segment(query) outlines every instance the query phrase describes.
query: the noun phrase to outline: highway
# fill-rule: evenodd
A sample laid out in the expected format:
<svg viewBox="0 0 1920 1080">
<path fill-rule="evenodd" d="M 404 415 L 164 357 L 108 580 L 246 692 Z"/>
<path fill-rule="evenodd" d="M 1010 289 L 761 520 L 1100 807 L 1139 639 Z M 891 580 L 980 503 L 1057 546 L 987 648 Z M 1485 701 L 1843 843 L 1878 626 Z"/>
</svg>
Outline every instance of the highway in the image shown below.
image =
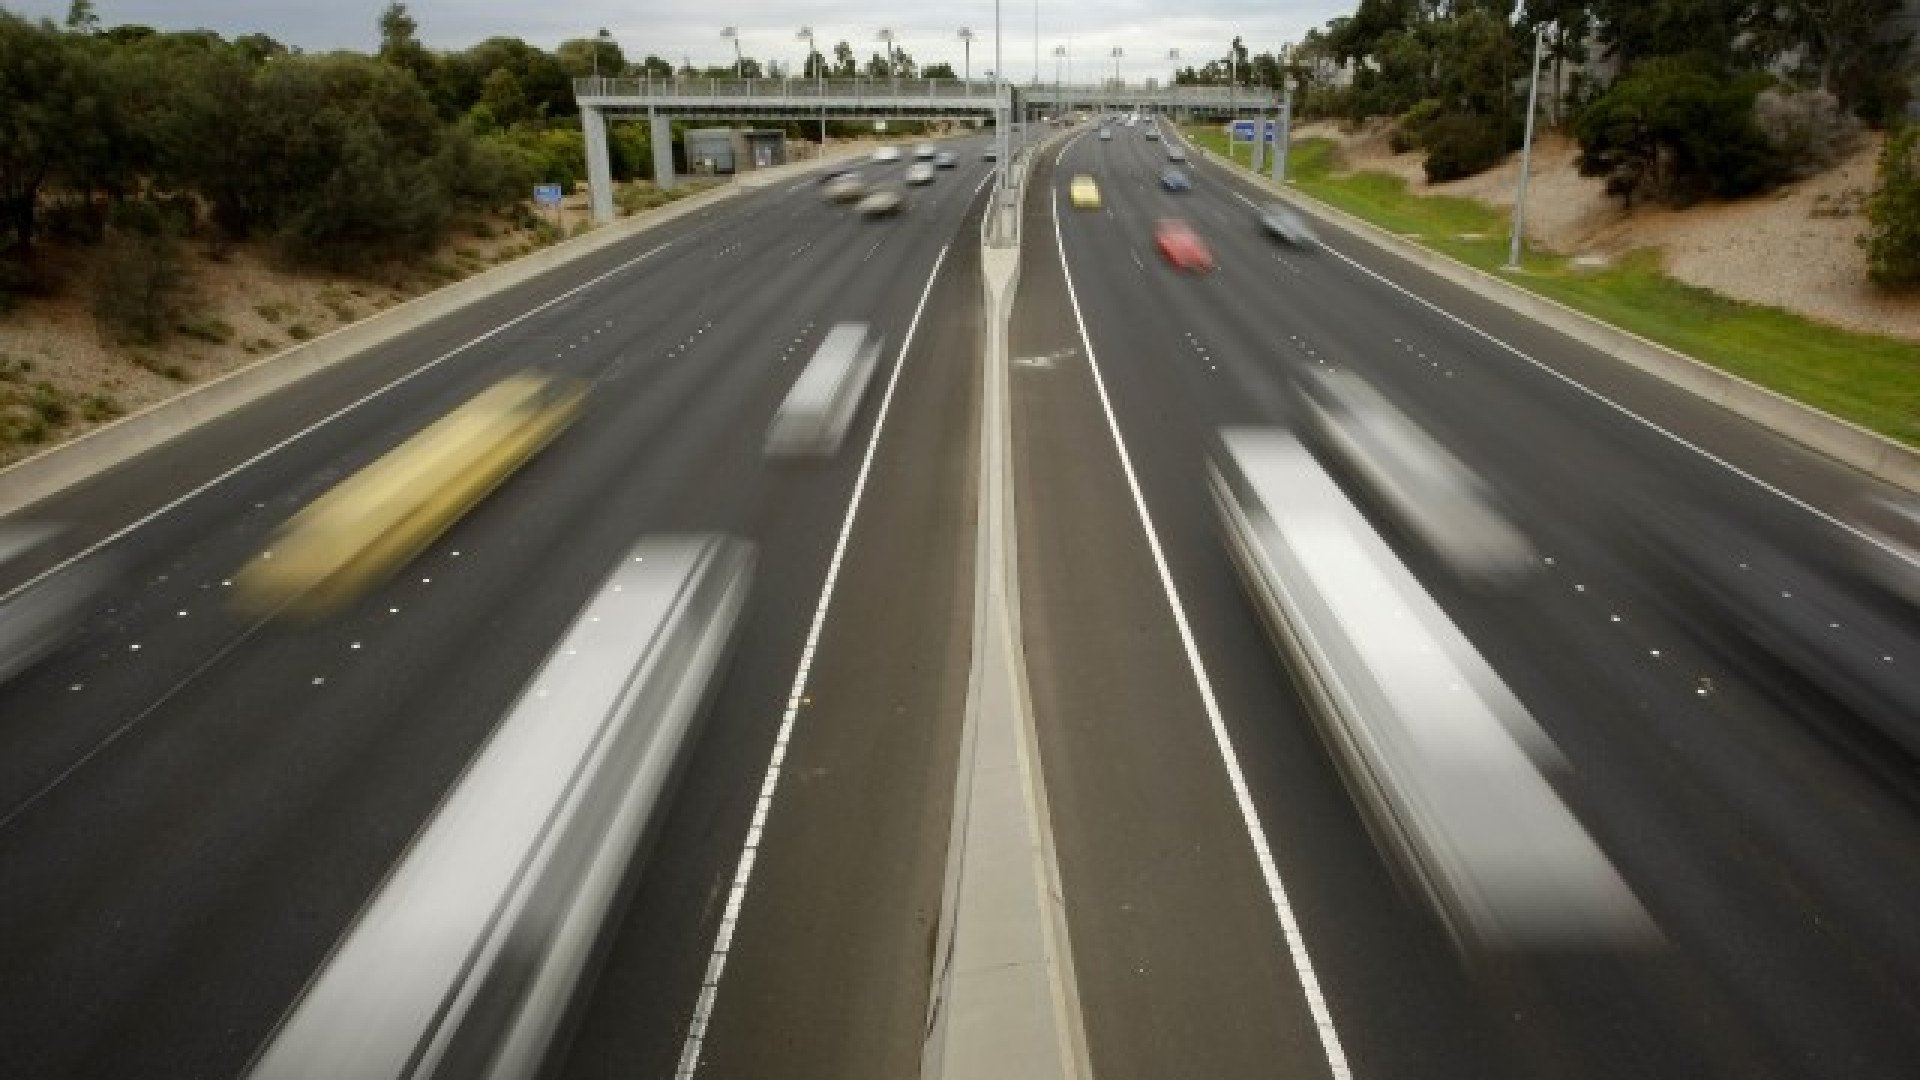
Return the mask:
<svg viewBox="0 0 1920 1080">
<path fill-rule="evenodd" d="M 1095 1077 L 1900 1077 L 1920 1056 L 1920 768 L 1866 713 L 1912 714 L 1920 697 L 1920 622 L 1877 583 L 1870 528 L 1920 541 L 1875 501 L 1886 489 L 1328 228 L 1321 248 L 1285 247 L 1259 231 L 1253 187 L 1198 162 L 1191 192 L 1162 191 L 1163 146 L 1119 125 L 1111 142 L 1072 132 L 1039 157 L 1028 192 L 1009 352 L 1019 627 L 1090 1062 Z M 424 327 L 33 508 L 32 518 L 72 524 L 62 547 L 0 581 L 0 594 L 67 554 L 116 565 L 121 582 L 68 643 L 0 689 L 0 1077 L 238 1077 L 614 562 L 642 535 L 717 530 L 753 541 L 759 561 L 738 636 L 663 824 L 630 879 L 554 1076 L 894 1078 L 919 1074 L 971 662 L 984 318 L 978 237 L 988 171 L 976 136 L 900 218 L 863 221 L 804 176 L 689 214 Z M 1465 959 L 1383 861 L 1221 544 L 1203 473 L 1222 425 L 1302 426 L 1297 373 L 1316 366 L 1360 374 L 1483 479 L 1543 559 L 1531 577 L 1497 588 L 1460 577 L 1361 498 L 1385 537 L 1556 742 L 1572 767 L 1557 787 L 1659 927 L 1657 947 Z M 296 510 L 489 385 L 530 366 L 587 382 L 573 425 L 389 581 L 322 621 L 245 614 L 228 601 L 235 574 Z M 841 321 L 869 321 L 888 343 L 844 447 L 829 460 L 769 462 L 767 424 L 815 346 Z M 1155 220 L 1189 219 L 1220 262 L 1210 276 L 1176 274 L 1153 248 Z M 1073 210 L 1065 187 L 1080 172 L 1098 182 L 1102 208 Z"/>
<path fill-rule="evenodd" d="M 1887 612 L 1860 573 L 1857 538 L 1813 513 L 1868 514 L 1873 485 L 1329 230 L 1325 250 L 1289 249 L 1258 229 L 1251 190 L 1214 163 L 1196 164 L 1192 192 L 1162 191 L 1163 147 L 1122 126 L 1110 142 L 1079 135 L 1033 186 L 1012 355 L 1047 358 L 1015 371 L 1023 616 L 1094 1072 L 1100 1076 L 1325 1075 L 1332 1041 L 1356 1076 L 1899 1076 L 1915 1061 L 1920 934 L 1908 915 L 1920 868 L 1913 768 L 1681 586 L 1694 570 L 1667 552 L 1738 566 L 1773 550 L 1797 555 L 1765 566 L 1799 620 L 1861 612 L 1862 624 L 1819 628 L 1901 672 L 1890 683 L 1913 709 L 1920 626 Z M 1669 945 L 1647 954 L 1530 956 L 1463 968 L 1436 922 L 1394 887 L 1221 550 L 1200 469 L 1222 424 L 1299 425 L 1291 372 L 1310 364 L 1360 372 L 1487 481 L 1550 565 L 1509 591 L 1476 588 L 1388 529 L 1397 549 L 1563 749 L 1574 770 L 1563 793 L 1656 919 Z M 1231 745 L 1303 946 L 1289 951 L 1213 733 L 1208 698 Z M 1212 246 L 1220 271 L 1202 278 L 1174 274 L 1151 246 L 1154 220 L 1183 216 Z M 1095 177 L 1102 209 L 1073 211 L 1064 191 L 1074 173 Z M 1300 962 L 1310 966 L 1338 1041 L 1320 1036 Z M 1137 508 L 1103 409 L 1105 398 L 1139 484 Z M 1189 652 L 1170 617 L 1169 588 L 1192 632 Z M 1168 570 L 1159 580 L 1146 522 Z"/>
<path fill-rule="evenodd" d="M 986 168 L 969 147 L 902 218 L 870 222 L 823 201 L 811 176 L 701 211 L 409 335 L 35 509 L 35 518 L 74 523 L 76 547 L 154 513 L 103 552 L 125 566 L 126 582 L 66 647 L 0 689 L 0 969 L 0 1076 L 236 1076 L 607 569 L 642 534 L 718 529 L 755 542 L 760 566 L 727 681 L 718 691 L 649 875 L 604 963 L 605 996 L 585 1010 L 568 1075 L 670 1074 L 677 1063 L 730 881 L 888 377 L 901 372 L 812 672 L 813 703 L 795 722 L 784 784 L 718 1016 L 709 1073 L 763 1075 L 768 1054 L 799 1075 L 894 1075 L 918 1054 L 966 668 L 966 621 L 938 615 L 970 598 L 972 415 L 980 312 L 975 238 Z M 315 623 L 237 616 L 224 598 L 235 572 L 294 510 L 489 383 L 529 365 L 592 382 L 574 426 L 395 577 L 340 615 Z M 890 344 L 846 450 L 830 462 L 769 466 L 761 446 L 773 410 L 825 331 L 841 320 L 870 321 Z M 776 918 L 802 921 L 814 951 L 796 955 Z M 856 997 L 809 992 L 820 978 L 872 989 Z M 898 181 L 901 163 L 868 170 Z"/>
</svg>

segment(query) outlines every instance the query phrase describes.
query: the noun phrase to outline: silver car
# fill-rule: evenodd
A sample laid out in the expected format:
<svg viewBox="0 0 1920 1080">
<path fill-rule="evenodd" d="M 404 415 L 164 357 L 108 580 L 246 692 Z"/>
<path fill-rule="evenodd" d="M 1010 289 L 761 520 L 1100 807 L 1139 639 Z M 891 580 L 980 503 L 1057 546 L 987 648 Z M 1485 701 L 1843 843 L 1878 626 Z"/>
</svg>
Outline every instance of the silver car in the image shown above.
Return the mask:
<svg viewBox="0 0 1920 1080">
<path fill-rule="evenodd" d="M 1282 203 L 1274 202 L 1264 207 L 1260 215 L 1261 224 L 1272 236 L 1294 246 L 1307 247 L 1317 243 L 1317 237 L 1306 221 L 1297 211 Z"/>
<path fill-rule="evenodd" d="M 907 183 L 913 185 L 922 185 L 932 183 L 935 175 L 933 162 L 919 161 L 908 168 L 905 178 Z"/>
<path fill-rule="evenodd" d="M 857 206 L 857 210 L 862 216 L 875 217 L 891 216 L 899 213 L 905 208 L 905 199 L 900 192 L 890 189 L 878 189 L 867 195 Z"/>
</svg>

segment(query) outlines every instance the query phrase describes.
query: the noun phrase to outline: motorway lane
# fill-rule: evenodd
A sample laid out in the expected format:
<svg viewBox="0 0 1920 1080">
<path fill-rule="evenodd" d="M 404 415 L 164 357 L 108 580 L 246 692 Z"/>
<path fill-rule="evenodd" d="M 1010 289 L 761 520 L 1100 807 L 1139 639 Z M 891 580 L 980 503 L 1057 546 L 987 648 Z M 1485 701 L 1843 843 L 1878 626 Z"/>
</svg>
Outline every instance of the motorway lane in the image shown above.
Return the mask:
<svg viewBox="0 0 1920 1080">
<path fill-rule="evenodd" d="M 896 1077 L 916 1074 L 922 1045 L 970 658 L 981 311 L 977 233 L 984 195 L 972 202 L 950 246 L 898 379 L 795 721 L 698 1067 L 701 1077 Z M 640 885 L 563 1074 L 570 1077 L 671 1075 L 678 1062 L 716 926 L 727 902 L 734 863 L 769 742 L 741 751 L 758 759 L 751 776 L 717 768 L 686 785 L 657 856 Z M 975 187 L 965 172 L 936 181 L 947 198 Z M 895 334 L 870 396 L 880 397 L 901 337 Z M 841 457 L 857 460 L 867 441 L 850 437 Z M 709 735 L 701 757 L 728 753 Z"/>
<path fill-rule="evenodd" d="M 1475 1012 L 1500 1038 L 1440 1036 L 1473 1072 L 1788 1075 L 1892 1075 L 1913 1059 L 1915 932 L 1898 897 L 1915 895 L 1916 822 L 1910 779 L 1866 767 L 1830 726 L 1835 707 L 1800 687 L 1756 683 L 1765 662 L 1718 623 L 1671 601 L 1671 570 L 1647 554 L 1643 533 L 1668 527 L 1664 504 L 1688 505 L 1803 557 L 1794 589 L 1861 610 L 1865 589 L 1849 570 L 1844 534 L 1583 396 L 1333 258 L 1269 246 L 1216 169 L 1201 167 L 1194 193 L 1172 197 L 1144 185 L 1161 168 L 1160 149 L 1120 129 L 1110 144 L 1084 137 L 1067 150 L 1060 171 L 1101 175 L 1108 208 L 1098 215 L 1061 213 L 1081 300 L 1178 587 L 1190 599 L 1198 642 L 1225 709 L 1306 929 L 1359 1075 L 1427 1075 L 1432 1060 L 1404 1051 Z M 1270 659 L 1248 655 L 1252 623 L 1212 536 L 1197 466 L 1218 423 L 1289 421 L 1288 368 L 1315 362 L 1358 368 L 1492 481 L 1555 566 L 1514 596 L 1467 589 L 1396 539 L 1414 567 L 1559 741 L 1578 769 L 1566 793 L 1676 943 L 1671 954 L 1628 962 L 1565 959 L 1505 967 L 1463 988 L 1405 959 L 1434 953 L 1437 932 L 1338 882 L 1368 876 L 1351 864 L 1373 858 L 1349 812 L 1331 818 L 1297 768 L 1301 746 L 1259 696 L 1286 676 Z M 1684 432 L 1718 447 L 1813 501 L 1846 508 L 1873 486 L 1719 417 Z M 1605 360 L 1488 309 L 1470 316 L 1505 339 L 1546 342 L 1536 355 L 1573 365 L 1679 426 L 1699 408 L 1602 366 Z M 1214 242 L 1223 272 L 1209 279 L 1178 279 L 1152 260 L 1150 220 L 1177 206 Z M 1913 651 L 1912 623 L 1856 645 Z"/>
<path fill-rule="evenodd" d="M 0 861 L 9 885 L 1 896 L 0 1073 L 7 1075 L 234 1075 L 618 553 L 644 532 L 724 528 L 760 542 L 761 567 L 733 668 L 720 689 L 709 732 L 735 756 L 697 758 L 691 786 L 733 789 L 761 765 L 852 478 L 851 464 L 777 474 L 764 467 L 759 440 L 784 390 L 831 322 L 865 317 L 898 341 L 935 253 L 961 219 L 963 199 L 890 223 L 859 222 L 804 181 L 730 202 L 719 212 L 595 262 L 615 267 L 669 238 L 675 245 L 509 327 L 263 459 L 113 545 L 132 576 L 69 646 L 0 690 Z M 393 580 L 335 619 L 312 626 L 241 618 L 219 599 L 232 573 L 295 508 L 485 385 L 528 363 L 598 381 L 575 427 Z M 116 504 L 127 517 L 245 457 L 251 440 L 297 430 L 413 363 L 474 337 L 593 270 L 556 274 L 378 350 L 381 355 L 319 377 L 44 509 L 110 533 Z M 728 838 L 744 831 L 744 810 L 714 819 Z"/>
</svg>

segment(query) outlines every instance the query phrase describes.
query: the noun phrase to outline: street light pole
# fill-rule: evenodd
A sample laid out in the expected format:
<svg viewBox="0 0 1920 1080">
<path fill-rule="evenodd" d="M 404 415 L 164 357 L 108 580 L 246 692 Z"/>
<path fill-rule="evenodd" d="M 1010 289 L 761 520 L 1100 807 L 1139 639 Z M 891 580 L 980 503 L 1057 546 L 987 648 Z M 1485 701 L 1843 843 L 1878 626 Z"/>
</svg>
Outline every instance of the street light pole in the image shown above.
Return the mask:
<svg viewBox="0 0 1920 1080">
<path fill-rule="evenodd" d="M 805 65 L 814 65 L 816 69 L 816 87 L 819 109 L 820 137 L 820 154 L 824 156 L 827 133 L 827 125 L 824 96 L 824 57 L 819 63 L 815 63 L 816 50 L 813 27 L 804 25 L 798 32 L 797 38 L 806 40 L 808 45 L 808 54 L 803 66 L 803 77 Z"/>
<path fill-rule="evenodd" d="M 743 58 L 739 43 L 737 27 L 727 26 L 721 30 L 721 37 L 732 39 L 736 52 L 736 80 L 743 80 Z"/>
<path fill-rule="evenodd" d="M 1054 106 L 1056 118 L 1063 112 L 1061 69 L 1067 51 L 1065 45 L 1059 45 L 1052 50 L 1056 60 L 1055 100 Z"/>
<path fill-rule="evenodd" d="M 893 96 L 897 99 L 898 95 L 896 58 L 893 43 L 895 38 L 893 30 L 889 27 L 884 27 L 879 31 L 878 38 L 887 46 L 887 64 Z"/>
<path fill-rule="evenodd" d="M 1526 198 L 1530 166 L 1530 156 L 1537 102 L 1538 79 L 1545 23 L 1536 24 L 1534 32 L 1534 46 L 1522 158 L 1513 214 L 1508 260 L 1503 269 L 1518 272 L 1521 268 L 1521 251 L 1523 240 Z"/>
<path fill-rule="evenodd" d="M 970 74 L 970 47 L 975 35 L 969 28 L 962 26 L 958 32 L 958 36 L 963 42 L 964 57 L 963 64 L 963 81 L 966 85 L 966 93 L 969 98 L 971 93 Z"/>
<path fill-rule="evenodd" d="M 995 0 L 994 68 L 996 130 L 996 140 L 998 147 L 996 154 L 996 181 L 998 190 L 1004 193 L 1006 189 L 1008 170 L 1007 159 L 1011 149 L 1008 125 L 1010 121 L 1011 101 L 1003 101 L 1002 93 L 1005 83 L 1002 50 L 1003 39 L 1001 17 L 1001 0 Z"/>
</svg>

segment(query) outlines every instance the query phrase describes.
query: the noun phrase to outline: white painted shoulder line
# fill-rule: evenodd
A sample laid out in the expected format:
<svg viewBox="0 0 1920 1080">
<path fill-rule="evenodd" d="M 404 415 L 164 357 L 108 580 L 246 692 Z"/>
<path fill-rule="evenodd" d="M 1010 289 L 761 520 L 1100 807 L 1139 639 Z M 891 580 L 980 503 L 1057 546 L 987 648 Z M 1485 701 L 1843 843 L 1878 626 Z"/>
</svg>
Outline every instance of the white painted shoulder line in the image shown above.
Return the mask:
<svg viewBox="0 0 1920 1080">
<path fill-rule="evenodd" d="M 1920 566 L 1911 555 L 1768 482 L 1650 419 L 1615 401 L 1498 337 L 1325 244 L 1320 244 L 1319 250 L 1335 257 L 1358 271 L 1513 355 L 1576 390 L 1794 506 L 1912 566 Z M 1233 196 L 1249 206 L 1258 209 L 1258 205 L 1237 191 L 1232 191 Z"/>
<path fill-rule="evenodd" d="M 508 320 L 414 368 L 255 454 L 76 553 L 0 597 L 1 604 L 114 543 L 318 430 L 452 358 L 549 308 L 625 271 L 673 245 L 673 240 L 658 245 Z"/>
<path fill-rule="evenodd" d="M 725 905 L 675 1075 L 681 1079 L 695 1076 L 719 987 L 753 871 L 799 709 L 807 687 L 811 667 L 890 406 L 927 300 L 949 249 L 944 245 L 936 257 L 901 345 L 878 410 L 800 655 L 799 661 Z"/>
<path fill-rule="evenodd" d="M 1127 484 L 1229 780 L 1273 904 L 1332 1076 L 1337 1080 L 1347 1080 L 1351 1075 L 1338 1033 L 1314 969 L 1308 951 L 1234 749 L 1144 499 L 1127 447 L 1117 422 L 1077 296 L 1062 237 L 1056 191 L 1052 203 L 1056 245 L 1069 298 L 1101 405 Z"/>
</svg>

